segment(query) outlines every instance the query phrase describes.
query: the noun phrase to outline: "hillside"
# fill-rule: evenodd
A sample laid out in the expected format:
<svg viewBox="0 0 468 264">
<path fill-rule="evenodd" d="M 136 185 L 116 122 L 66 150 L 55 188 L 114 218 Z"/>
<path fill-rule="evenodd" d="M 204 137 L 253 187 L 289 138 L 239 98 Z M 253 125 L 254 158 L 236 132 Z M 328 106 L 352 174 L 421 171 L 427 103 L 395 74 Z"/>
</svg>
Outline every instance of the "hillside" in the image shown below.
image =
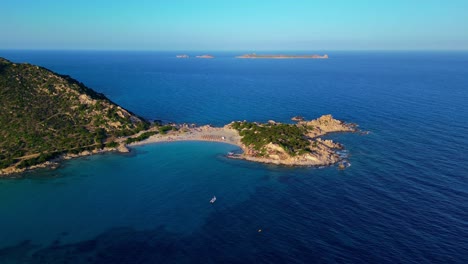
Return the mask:
<svg viewBox="0 0 468 264">
<path fill-rule="evenodd" d="M 115 138 L 134 134 L 148 127 L 148 122 L 115 104 L 108 99 L 102 94 L 96 92 L 68 76 L 60 75 L 49 70 L 35 65 L 13 63 L 0 57 L 0 169 L 11 168 L 21 168 L 43 162 L 60 154 L 73 153 L 78 153 L 85 150 L 93 150 L 102 148 Z"/>
</svg>

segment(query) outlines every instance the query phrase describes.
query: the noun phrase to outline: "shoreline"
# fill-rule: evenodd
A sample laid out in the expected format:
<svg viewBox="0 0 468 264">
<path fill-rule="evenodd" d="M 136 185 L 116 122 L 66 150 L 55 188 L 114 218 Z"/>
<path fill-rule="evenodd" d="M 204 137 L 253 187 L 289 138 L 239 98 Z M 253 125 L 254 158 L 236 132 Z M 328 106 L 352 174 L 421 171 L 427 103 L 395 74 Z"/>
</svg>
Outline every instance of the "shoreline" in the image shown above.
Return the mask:
<svg viewBox="0 0 468 264">
<path fill-rule="evenodd" d="M 236 130 L 230 128 L 222 127 L 213 127 L 206 125 L 206 126 L 191 128 L 187 131 L 181 131 L 173 132 L 166 134 L 158 134 L 150 136 L 149 138 L 142 141 L 136 142 L 126 145 L 127 147 L 137 146 L 155 143 L 167 143 L 181 141 L 190 141 L 213 142 L 226 143 L 232 145 L 242 148 L 242 144 L 239 136 Z"/>
<path fill-rule="evenodd" d="M 284 158 L 280 158 L 285 152 L 274 145 L 270 146 L 274 152 L 274 155 L 266 156 L 258 156 L 253 153 L 251 147 L 247 146 L 242 143 L 240 133 L 229 124 L 222 127 L 213 127 L 209 125 L 189 127 L 185 124 L 174 125 L 179 129 L 176 131 L 170 131 L 167 133 L 158 133 L 149 137 L 144 140 L 127 144 L 125 143 L 128 138 L 135 137 L 147 132 L 153 132 L 158 131 L 154 127 L 130 136 L 118 138 L 114 141 L 119 144 L 117 147 L 91 150 L 87 150 L 76 154 L 63 154 L 53 159 L 43 163 L 24 168 L 20 168 L 10 167 L 0 170 L 0 177 L 12 176 L 40 168 L 46 168 L 55 169 L 59 167 L 61 161 L 81 157 L 111 152 L 120 153 L 126 153 L 131 152 L 129 148 L 151 144 L 187 141 L 212 142 L 229 144 L 238 147 L 243 151 L 239 154 L 232 154 L 226 153 L 226 158 L 246 160 L 252 162 L 289 166 L 313 167 L 330 166 L 334 164 L 346 161 L 346 157 L 339 156 L 337 151 L 343 149 L 343 146 L 330 140 L 323 140 L 319 137 L 332 133 L 349 132 L 357 132 L 357 129 L 351 124 L 342 122 L 342 127 L 334 130 L 322 130 L 320 129 L 313 134 L 307 135 L 310 142 L 318 143 L 318 147 L 315 152 Z M 338 122 L 342 121 L 334 120 Z"/>
<path fill-rule="evenodd" d="M 191 128 L 188 132 L 170 133 L 164 135 L 158 134 L 149 137 L 149 138 L 142 141 L 136 142 L 126 145 L 128 148 L 154 144 L 181 142 L 211 142 L 228 144 L 239 148 L 243 152 L 235 154 L 226 153 L 225 157 L 232 159 L 242 160 L 251 162 L 267 164 L 271 164 L 290 167 L 294 166 L 303 167 L 317 167 L 330 166 L 346 159 L 343 156 L 331 161 L 322 161 L 315 164 L 309 160 L 297 160 L 292 163 L 265 157 L 254 157 L 246 155 L 245 156 L 247 147 L 241 142 L 241 138 L 236 130 L 226 126 L 222 127 L 213 127 L 206 125 L 201 127 Z M 341 132 L 332 132 L 336 134 Z M 328 132 L 322 135 L 330 134 Z"/>
<path fill-rule="evenodd" d="M 141 146 L 151 144 L 190 141 L 197 142 L 212 142 L 229 144 L 240 148 L 242 152 L 238 154 L 226 154 L 226 158 L 244 160 L 259 163 L 280 165 L 284 166 L 317 167 L 330 166 L 342 162 L 347 162 L 346 156 L 340 155 L 337 152 L 344 149 L 343 145 L 336 143 L 331 140 L 323 140 L 319 137 L 334 133 L 357 132 L 353 124 L 343 123 L 343 128 L 337 130 L 323 131 L 317 133 L 311 136 L 310 140 L 320 144 L 318 153 L 294 157 L 285 160 L 268 157 L 260 157 L 250 155 L 251 149 L 242 143 L 242 138 L 237 130 L 231 128 L 229 124 L 222 127 L 214 127 L 207 125 L 199 127 L 187 128 L 185 132 L 179 131 L 166 134 L 159 134 L 153 135 L 142 141 L 136 142 L 126 145 L 126 147 Z"/>
<path fill-rule="evenodd" d="M 129 148 L 133 147 L 159 143 L 167 143 L 185 141 L 212 142 L 228 144 L 242 148 L 239 135 L 234 129 L 223 127 L 212 127 L 208 125 L 199 127 L 185 128 L 189 131 L 180 131 L 170 132 L 166 134 L 159 134 L 153 135 L 144 140 L 127 144 L 125 142 L 127 138 L 134 137 L 146 132 L 155 131 L 151 128 L 128 137 L 123 137 L 116 140 L 119 146 L 112 148 L 95 149 L 91 151 L 86 150 L 76 154 L 63 154 L 46 162 L 23 168 L 9 167 L 0 170 L 0 177 L 15 177 L 15 175 L 31 171 L 42 168 L 47 169 L 57 169 L 62 161 L 76 158 L 89 156 L 97 154 L 114 153 L 127 153 L 131 152 Z"/>
</svg>

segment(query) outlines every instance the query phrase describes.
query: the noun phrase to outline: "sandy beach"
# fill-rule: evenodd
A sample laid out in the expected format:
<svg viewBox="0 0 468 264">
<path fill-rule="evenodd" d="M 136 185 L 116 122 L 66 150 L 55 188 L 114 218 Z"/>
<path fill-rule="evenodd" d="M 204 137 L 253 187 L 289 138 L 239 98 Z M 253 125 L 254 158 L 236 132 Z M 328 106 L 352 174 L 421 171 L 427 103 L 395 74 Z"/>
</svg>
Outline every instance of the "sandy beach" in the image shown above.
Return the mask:
<svg viewBox="0 0 468 264">
<path fill-rule="evenodd" d="M 224 127 L 212 127 L 207 125 L 202 127 L 188 128 L 182 129 L 178 131 L 172 131 L 166 134 L 157 134 L 152 136 L 147 139 L 142 141 L 129 144 L 128 146 L 135 146 L 148 144 L 155 143 L 172 142 L 181 141 L 206 141 L 227 143 L 241 147 L 240 137 L 237 131 L 233 129 Z"/>
<path fill-rule="evenodd" d="M 263 149 L 264 153 L 260 153 L 253 145 L 245 146 L 241 141 L 241 137 L 236 129 L 231 128 L 231 124 L 221 127 L 214 127 L 207 125 L 198 127 L 185 124 L 179 126 L 177 131 L 173 129 L 166 134 L 158 133 L 143 141 L 132 143 L 126 146 L 132 146 L 163 142 L 188 141 L 205 141 L 220 142 L 235 145 L 242 149 L 242 154 L 229 155 L 230 158 L 242 159 L 257 162 L 291 166 L 326 166 L 334 164 L 343 160 L 343 157 L 337 154 L 336 150 L 343 149 L 342 145 L 331 140 L 323 140 L 319 137 L 329 133 L 340 132 L 355 132 L 357 128 L 352 124 L 347 124 L 342 121 L 334 119 L 331 115 L 324 115 L 316 119 L 309 121 L 298 121 L 299 126 L 314 127 L 301 137 L 307 137 L 309 146 L 314 151 L 307 151 L 303 153 L 294 155 L 289 154 L 282 145 L 271 143 L 265 144 Z M 120 141 L 122 147 L 124 141 Z"/>
<path fill-rule="evenodd" d="M 184 124 L 176 126 L 178 130 L 171 130 L 166 133 L 160 133 L 157 126 L 131 136 L 114 139 L 118 146 L 110 148 L 86 150 L 76 154 L 64 154 L 54 160 L 26 168 L 17 168 L 13 166 L 5 169 L 0 170 L 0 175 L 6 175 L 14 173 L 18 173 L 40 167 L 57 167 L 59 161 L 63 159 L 68 159 L 100 153 L 115 151 L 125 153 L 130 151 L 128 147 L 157 143 L 167 143 L 181 141 L 195 141 L 216 142 L 225 143 L 237 146 L 242 150 L 242 154 L 231 154 L 227 157 L 238 159 L 242 159 L 256 162 L 292 166 L 325 166 L 337 163 L 343 159 L 335 150 L 343 147 L 339 144 L 335 143 L 330 140 L 322 140 L 316 137 L 333 132 L 355 132 L 354 126 L 346 124 L 341 121 L 333 119 L 332 115 L 325 115 L 315 120 L 309 121 L 300 121 L 307 125 L 317 127 L 306 136 L 314 139 L 309 139 L 310 143 L 314 142 L 315 146 L 313 152 L 300 155 L 288 155 L 283 148 L 272 143 L 266 145 L 267 156 L 264 155 L 258 156 L 257 151 L 251 146 L 245 146 L 241 141 L 241 137 L 238 131 L 227 125 L 223 127 L 213 127 L 209 125 L 196 127 L 198 126 Z M 157 132 L 157 133 L 142 141 L 125 144 L 129 138 L 136 138 L 147 132 Z"/>
<path fill-rule="evenodd" d="M 119 146 L 115 148 L 105 148 L 101 150 L 86 151 L 76 154 L 65 154 L 53 160 L 29 167 L 30 168 L 23 168 L 19 169 L 15 167 L 11 167 L 0 170 L 0 175 L 8 175 L 38 168 L 56 168 L 61 160 L 65 160 L 80 157 L 101 153 L 118 151 L 117 152 L 125 153 L 130 151 L 127 147 L 158 143 L 166 143 L 180 141 L 208 141 L 225 143 L 235 145 L 241 148 L 241 144 L 240 137 L 237 131 L 233 129 L 225 127 L 212 127 L 208 125 L 190 128 L 185 126 L 177 131 L 170 131 L 165 134 L 158 134 L 151 136 L 147 139 L 129 144 L 125 144 L 125 141 L 128 137 L 123 137 L 116 140 L 119 144 Z M 129 137 L 138 136 L 145 132 L 155 131 L 157 130 L 152 129 L 143 131 Z"/>
</svg>

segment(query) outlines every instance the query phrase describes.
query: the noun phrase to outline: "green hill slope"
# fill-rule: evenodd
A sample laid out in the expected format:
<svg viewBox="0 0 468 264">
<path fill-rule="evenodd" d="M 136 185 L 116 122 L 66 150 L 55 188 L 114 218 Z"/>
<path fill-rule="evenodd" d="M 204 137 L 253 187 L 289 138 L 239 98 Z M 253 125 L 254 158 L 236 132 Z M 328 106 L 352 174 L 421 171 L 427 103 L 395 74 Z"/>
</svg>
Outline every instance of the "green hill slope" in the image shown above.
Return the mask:
<svg viewBox="0 0 468 264">
<path fill-rule="evenodd" d="M 16 64 L 4 59 L 0 58 L 0 169 L 14 166 L 19 168 L 43 162 L 59 154 L 79 152 L 103 147 L 106 142 L 110 142 L 115 137 L 131 135 L 148 127 L 148 122 L 113 103 L 103 95 L 92 90 L 68 76 L 60 75 L 41 67 L 28 64 Z"/>
</svg>

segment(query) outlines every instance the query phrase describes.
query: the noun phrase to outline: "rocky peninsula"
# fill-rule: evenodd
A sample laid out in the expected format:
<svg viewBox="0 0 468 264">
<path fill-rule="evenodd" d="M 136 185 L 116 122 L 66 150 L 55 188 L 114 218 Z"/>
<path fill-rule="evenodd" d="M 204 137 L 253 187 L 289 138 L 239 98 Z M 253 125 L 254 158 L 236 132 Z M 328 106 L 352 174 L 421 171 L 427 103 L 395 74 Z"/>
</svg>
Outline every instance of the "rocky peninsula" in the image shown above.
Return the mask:
<svg viewBox="0 0 468 264">
<path fill-rule="evenodd" d="M 271 121 L 267 123 L 236 121 L 222 127 L 198 126 L 191 124 L 163 124 L 159 122 L 150 122 L 117 105 L 101 94 L 96 92 L 68 76 L 58 74 L 38 66 L 27 64 L 19 64 L 0 58 L 0 135 L 2 139 L 0 143 L 0 176 L 12 174 L 43 167 L 57 167 L 61 160 L 112 151 L 121 152 L 128 152 L 130 146 L 160 142 L 187 141 L 211 141 L 227 143 L 239 146 L 243 153 L 231 154 L 227 157 L 265 163 L 270 163 L 294 166 L 324 166 L 333 164 L 342 160 L 336 151 L 344 147 L 330 140 L 324 140 L 319 138 L 329 133 L 357 131 L 355 126 L 335 119 L 329 114 L 308 122 L 303 117 L 295 117 L 296 124 L 287 124 Z"/>
<path fill-rule="evenodd" d="M 303 120 L 299 121 L 295 124 L 287 124 L 271 121 L 264 123 L 241 121 L 236 121 L 221 127 L 204 126 L 174 125 L 174 129 L 164 134 L 157 133 L 143 141 L 132 143 L 130 146 L 161 142 L 188 141 L 208 141 L 221 142 L 236 145 L 242 149 L 242 153 L 237 154 L 231 153 L 226 156 L 230 158 L 247 160 L 257 162 L 293 166 L 326 166 L 334 164 L 343 159 L 336 151 L 343 149 L 343 145 L 328 139 L 320 138 L 330 133 L 343 132 L 353 132 L 357 131 L 355 124 L 348 123 L 335 119 L 330 115 L 324 115 L 312 121 Z"/>
</svg>

